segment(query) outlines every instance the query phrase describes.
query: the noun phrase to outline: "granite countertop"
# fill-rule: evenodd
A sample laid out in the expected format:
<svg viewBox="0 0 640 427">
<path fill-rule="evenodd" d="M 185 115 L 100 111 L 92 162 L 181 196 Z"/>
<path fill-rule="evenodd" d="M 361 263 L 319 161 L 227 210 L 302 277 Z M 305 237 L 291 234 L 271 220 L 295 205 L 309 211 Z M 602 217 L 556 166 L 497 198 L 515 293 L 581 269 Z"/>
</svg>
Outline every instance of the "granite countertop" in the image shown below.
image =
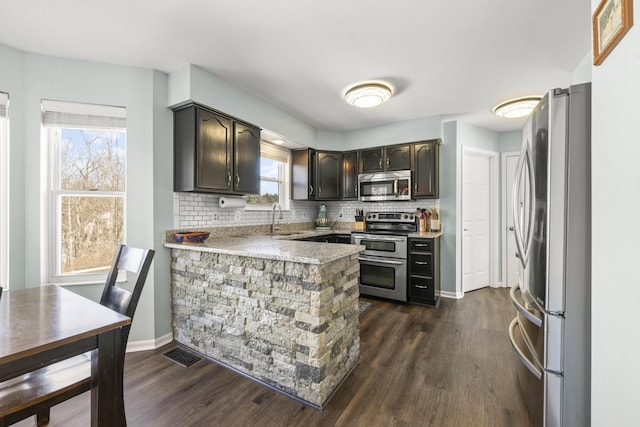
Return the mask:
<svg viewBox="0 0 640 427">
<path fill-rule="evenodd" d="M 319 231 L 307 230 L 271 235 L 258 235 L 219 236 L 212 234 L 204 243 L 181 243 L 173 242 L 166 238 L 164 248 L 189 250 L 250 257 L 289 261 L 311 264 L 322 264 L 359 253 L 364 250 L 364 246 L 360 245 L 298 241 L 293 239 L 338 233 L 342 232 L 337 230 Z"/>
<path fill-rule="evenodd" d="M 410 233 L 409 232 L 408 237 L 417 238 L 434 238 L 439 237 L 443 235 L 443 230 L 436 232 L 418 232 Z"/>
</svg>

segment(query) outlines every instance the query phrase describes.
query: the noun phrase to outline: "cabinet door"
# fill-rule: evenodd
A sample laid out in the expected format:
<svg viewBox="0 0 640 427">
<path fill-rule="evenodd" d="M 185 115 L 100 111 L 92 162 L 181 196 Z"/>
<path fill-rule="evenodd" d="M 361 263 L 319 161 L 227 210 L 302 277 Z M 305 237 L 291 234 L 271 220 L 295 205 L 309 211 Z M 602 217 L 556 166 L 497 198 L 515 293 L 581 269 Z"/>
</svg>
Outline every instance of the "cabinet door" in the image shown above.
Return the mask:
<svg viewBox="0 0 640 427">
<path fill-rule="evenodd" d="M 439 145 L 437 141 L 428 141 L 421 143 L 416 143 L 414 147 L 415 157 L 414 187 L 413 198 L 439 198 Z"/>
<path fill-rule="evenodd" d="M 316 152 L 316 181 L 317 187 L 316 200 L 334 200 L 340 198 L 341 166 L 342 160 L 342 154 L 338 152 Z"/>
<path fill-rule="evenodd" d="M 234 122 L 234 177 L 233 181 L 234 191 L 243 194 L 260 194 L 260 130 L 254 127 L 238 122 Z"/>
<path fill-rule="evenodd" d="M 366 173 L 379 172 L 384 170 L 383 157 L 383 148 L 379 148 L 377 149 L 363 150 L 360 152 L 361 164 L 361 173 Z"/>
<path fill-rule="evenodd" d="M 403 170 L 407 170 L 411 169 L 411 145 L 405 145 L 401 146 L 386 147 L 385 169 L 389 171 Z"/>
<path fill-rule="evenodd" d="M 343 170 L 343 186 L 342 199 L 358 199 L 358 151 L 352 151 L 343 153 L 342 172 Z"/>
<path fill-rule="evenodd" d="M 300 150 L 295 150 L 291 152 L 291 190 L 292 200 L 314 200 L 316 195 L 315 190 L 315 151 L 311 149 L 304 149 Z"/>
<path fill-rule="evenodd" d="M 197 136 L 196 153 L 196 185 L 199 189 L 231 191 L 232 187 L 232 146 L 231 121 L 227 118 L 209 111 L 198 108 L 196 115 Z"/>
</svg>

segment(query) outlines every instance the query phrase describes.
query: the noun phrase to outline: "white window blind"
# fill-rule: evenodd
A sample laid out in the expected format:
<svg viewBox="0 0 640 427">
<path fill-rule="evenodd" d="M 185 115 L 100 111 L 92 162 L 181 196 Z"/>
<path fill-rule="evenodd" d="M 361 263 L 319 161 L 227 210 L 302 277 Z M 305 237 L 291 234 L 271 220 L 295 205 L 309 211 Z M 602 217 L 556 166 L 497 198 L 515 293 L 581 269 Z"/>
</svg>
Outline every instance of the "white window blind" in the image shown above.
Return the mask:
<svg viewBox="0 0 640 427">
<path fill-rule="evenodd" d="M 60 101 L 42 100 L 42 122 L 45 127 L 54 127 L 63 126 L 67 128 L 122 129 L 126 129 L 126 108 L 122 107 L 107 106 L 88 104 L 82 104 Z"/>
<path fill-rule="evenodd" d="M 7 108 L 9 99 L 8 94 L 1 92 L 0 93 L 0 117 L 7 117 Z"/>
</svg>

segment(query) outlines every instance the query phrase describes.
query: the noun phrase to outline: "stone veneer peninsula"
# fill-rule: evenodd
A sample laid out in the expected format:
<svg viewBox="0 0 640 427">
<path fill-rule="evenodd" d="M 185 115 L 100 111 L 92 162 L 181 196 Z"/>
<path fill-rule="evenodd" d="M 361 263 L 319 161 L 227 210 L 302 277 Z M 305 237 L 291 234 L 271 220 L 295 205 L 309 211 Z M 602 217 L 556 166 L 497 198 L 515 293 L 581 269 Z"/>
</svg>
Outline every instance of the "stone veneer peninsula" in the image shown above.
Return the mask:
<svg viewBox="0 0 640 427">
<path fill-rule="evenodd" d="M 165 246 L 172 249 L 171 277 L 172 283 L 173 330 L 175 340 L 217 362 L 316 408 L 322 408 L 356 365 L 359 358 L 358 285 L 359 271 L 358 254 L 364 247 L 353 245 L 295 241 L 265 236 L 219 237 L 213 235 L 202 244 L 179 244 L 173 242 L 171 231 L 166 233 Z"/>
</svg>

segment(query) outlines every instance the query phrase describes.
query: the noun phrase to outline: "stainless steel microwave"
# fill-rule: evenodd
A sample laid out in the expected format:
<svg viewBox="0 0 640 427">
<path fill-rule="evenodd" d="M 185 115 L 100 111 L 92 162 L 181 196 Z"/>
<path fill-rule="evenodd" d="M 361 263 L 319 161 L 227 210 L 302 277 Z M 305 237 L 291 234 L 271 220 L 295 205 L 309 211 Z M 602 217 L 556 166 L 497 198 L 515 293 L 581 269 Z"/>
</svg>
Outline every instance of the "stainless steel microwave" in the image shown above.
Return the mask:
<svg viewBox="0 0 640 427">
<path fill-rule="evenodd" d="M 359 174 L 358 179 L 359 197 L 360 201 L 402 201 L 411 200 L 411 170 L 402 170 L 404 171 L 385 172 L 366 174 Z"/>
</svg>

